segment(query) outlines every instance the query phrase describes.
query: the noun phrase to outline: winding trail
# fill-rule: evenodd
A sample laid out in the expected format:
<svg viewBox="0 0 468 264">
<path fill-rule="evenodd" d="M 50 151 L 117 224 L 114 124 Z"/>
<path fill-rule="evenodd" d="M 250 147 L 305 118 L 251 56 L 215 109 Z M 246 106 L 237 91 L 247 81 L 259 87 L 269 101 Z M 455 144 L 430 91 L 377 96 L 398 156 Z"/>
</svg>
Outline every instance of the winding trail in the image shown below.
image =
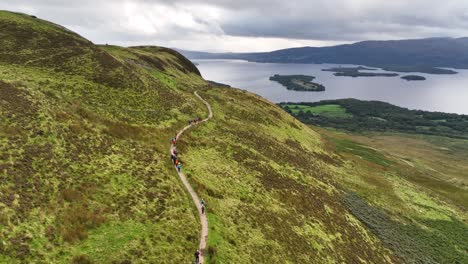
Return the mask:
<svg viewBox="0 0 468 264">
<path fill-rule="evenodd" d="M 200 255 L 200 264 L 204 263 L 206 245 L 208 234 L 208 223 L 207 219 L 206 214 L 202 214 L 200 200 L 197 194 L 191 186 L 183 172 L 177 172 L 184 185 L 187 190 L 191 195 L 192 199 L 196 206 L 199 214 L 201 225 L 201 229 L 199 249 L 201 254 Z M 199 98 L 206 106 L 209 112 L 209 116 L 198 123 L 206 122 L 213 117 L 212 110 L 210 104 L 206 101 L 200 96 L 199 96 L 197 92 L 194 92 L 195 96 Z M 177 142 L 181 135 L 190 128 L 196 124 L 192 124 L 185 127 L 177 134 L 176 138 Z M 172 152 L 175 147 L 171 144 L 170 152 Z M 176 170 L 177 171 L 177 167 Z"/>
</svg>

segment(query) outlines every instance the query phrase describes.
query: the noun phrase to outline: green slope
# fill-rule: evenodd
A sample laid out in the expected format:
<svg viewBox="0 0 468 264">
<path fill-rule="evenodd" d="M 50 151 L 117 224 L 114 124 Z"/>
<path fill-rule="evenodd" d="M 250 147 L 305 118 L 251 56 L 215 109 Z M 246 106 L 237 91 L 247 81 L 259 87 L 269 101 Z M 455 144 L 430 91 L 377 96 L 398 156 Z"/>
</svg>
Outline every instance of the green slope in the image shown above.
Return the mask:
<svg viewBox="0 0 468 264">
<path fill-rule="evenodd" d="M 209 86 L 192 63 L 175 51 L 158 47 L 135 47 L 97 46 L 60 26 L 26 15 L 0 11 L 0 263 L 71 263 L 189 263 L 198 244 L 199 224 L 195 209 L 172 167 L 168 155 L 169 139 L 193 117 L 206 117 L 206 107 L 192 95 L 195 90 L 213 106 L 214 118 L 184 135 L 178 146 L 186 173 L 198 194 L 206 199 L 210 226 L 208 257 L 211 263 L 400 263 L 402 255 L 396 256 L 363 217 L 349 204 L 348 191 L 357 178 L 352 177 L 342 185 L 342 177 L 352 171 L 346 157 L 336 154 L 323 137 L 312 129 L 300 123 L 277 106 L 249 93 L 234 89 Z"/>
<path fill-rule="evenodd" d="M 209 122 L 181 140 L 182 159 L 187 163 L 188 172 L 200 195 L 206 199 L 210 220 L 210 235 L 209 244 L 210 260 L 215 263 L 357 263 L 361 261 L 371 263 L 388 263 L 396 260 L 381 244 L 345 207 L 340 198 L 343 193 L 334 179 L 333 169 L 341 163 L 338 158 L 327 152 L 319 134 L 289 116 L 279 108 L 257 96 L 253 96 L 240 90 L 214 88 L 201 93 L 211 104 L 216 116 Z"/>
<path fill-rule="evenodd" d="M 50 263 L 66 263 L 76 256 L 84 256 L 98 263 L 110 263 L 115 260 L 136 259 L 143 261 L 182 262 L 198 243 L 198 224 L 190 203 L 167 161 L 167 144 L 174 131 L 185 123 L 188 118 L 205 113 L 204 106 L 185 91 L 204 84 L 197 72 L 183 71 L 185 79 L 172 76 L 177 69 L 170 66 L 187 63 L 171 52 L 162 50 L 153 56 L 154 63 L 166 60 L 168 67 L 158 69 L 149 63 L 121 59 L 64 29 L 26 15 L 0 12 L 0 107 L 0 252 L 0 262 L 29 262 L 40 260 Z"/>
<path fill-rule="evenodd" d="M 409 263 L 466 263 L 468 259 L 468 241 L 465 236 L 468 232 L 466 205 L 468 198 L 466 169 L 468 165 L 466 148 L 468 144 L 467 140 L 421 135 L 413 135 L 382 133 L 351 134 L 320 130 L 321 134 L 327 138 L 330 146 L 346 161 L 340 169 L 336 171 L 336 175 L 348 193 L 343 199 L 352 213 L 377 235 L 384 244 L 394 251 L 397 256 Z"/>
</svg>

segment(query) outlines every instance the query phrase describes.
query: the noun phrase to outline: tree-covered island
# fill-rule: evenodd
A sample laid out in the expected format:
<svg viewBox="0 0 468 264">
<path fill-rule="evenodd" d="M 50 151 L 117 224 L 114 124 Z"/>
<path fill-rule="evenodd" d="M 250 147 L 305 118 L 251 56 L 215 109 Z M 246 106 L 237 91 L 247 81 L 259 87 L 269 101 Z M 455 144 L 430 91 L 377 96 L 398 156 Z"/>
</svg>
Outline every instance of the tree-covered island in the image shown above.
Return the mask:
<svg viewBox="0 0 468 264">
<path fill-rule="evenodd" d="M 302 75 L 284 75 L 275 74 L 275 75 L 270 77 L 269 80 L 278 82 L 284 86 L 289 90 L 302 91 L 325 91 L 325 87 L 323 85 L 313 82 L 312 82 L 315 78 L 314 76 Z"/>
</svg>

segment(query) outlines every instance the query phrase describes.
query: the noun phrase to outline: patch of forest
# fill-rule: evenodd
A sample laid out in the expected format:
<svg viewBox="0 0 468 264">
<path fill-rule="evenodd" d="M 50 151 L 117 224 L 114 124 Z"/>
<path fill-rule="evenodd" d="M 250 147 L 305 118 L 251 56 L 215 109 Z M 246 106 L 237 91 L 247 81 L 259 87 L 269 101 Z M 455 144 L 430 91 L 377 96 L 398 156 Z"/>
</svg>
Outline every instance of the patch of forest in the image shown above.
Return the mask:
<svg viewBox="0 0 468 264">
<path fill-rule="evenodd" d="M 342 99 L 338 100 L 329 100 L 317 102 L 295 103 L 283 103 L 279 104 L 282 108 L 306 124 L 310 124 L 325 127 L 329 127 L 356 132 L 361 131 L 390 131 L 445 136 L 457 138 L 468 138 L 468 115 L 461 115 L 448 113 L 413 110 L 378 101 L 363 101 L 355 99 Z M 314 111 L 314 107 L 322 109 L 328 105 L 339 105 L 347 115 L 337 115 L 329 114 L 325 111 Z"/>
</svg>

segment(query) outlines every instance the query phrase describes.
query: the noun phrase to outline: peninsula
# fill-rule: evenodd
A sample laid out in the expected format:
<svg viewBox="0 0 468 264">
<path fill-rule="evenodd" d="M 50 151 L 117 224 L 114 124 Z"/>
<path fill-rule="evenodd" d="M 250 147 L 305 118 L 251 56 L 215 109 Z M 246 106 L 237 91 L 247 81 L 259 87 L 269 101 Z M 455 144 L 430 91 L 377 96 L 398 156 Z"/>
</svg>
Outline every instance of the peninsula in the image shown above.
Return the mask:
<svg viewBox="0 0 468 264">
<path fill-rule="evenodd" d="M 360 67 L 335 67 L 327 69 L 322 69 L 322 71 L 327 71 L 334 72 L 335 77 L 336 76 L 358 77 L 395 77 L 400 75 L 396 73 L 394 73 L 364 72 L 360 72 L 363 71 L 374 71 L 377 69 L 358 66 Z"/>
</svg>

